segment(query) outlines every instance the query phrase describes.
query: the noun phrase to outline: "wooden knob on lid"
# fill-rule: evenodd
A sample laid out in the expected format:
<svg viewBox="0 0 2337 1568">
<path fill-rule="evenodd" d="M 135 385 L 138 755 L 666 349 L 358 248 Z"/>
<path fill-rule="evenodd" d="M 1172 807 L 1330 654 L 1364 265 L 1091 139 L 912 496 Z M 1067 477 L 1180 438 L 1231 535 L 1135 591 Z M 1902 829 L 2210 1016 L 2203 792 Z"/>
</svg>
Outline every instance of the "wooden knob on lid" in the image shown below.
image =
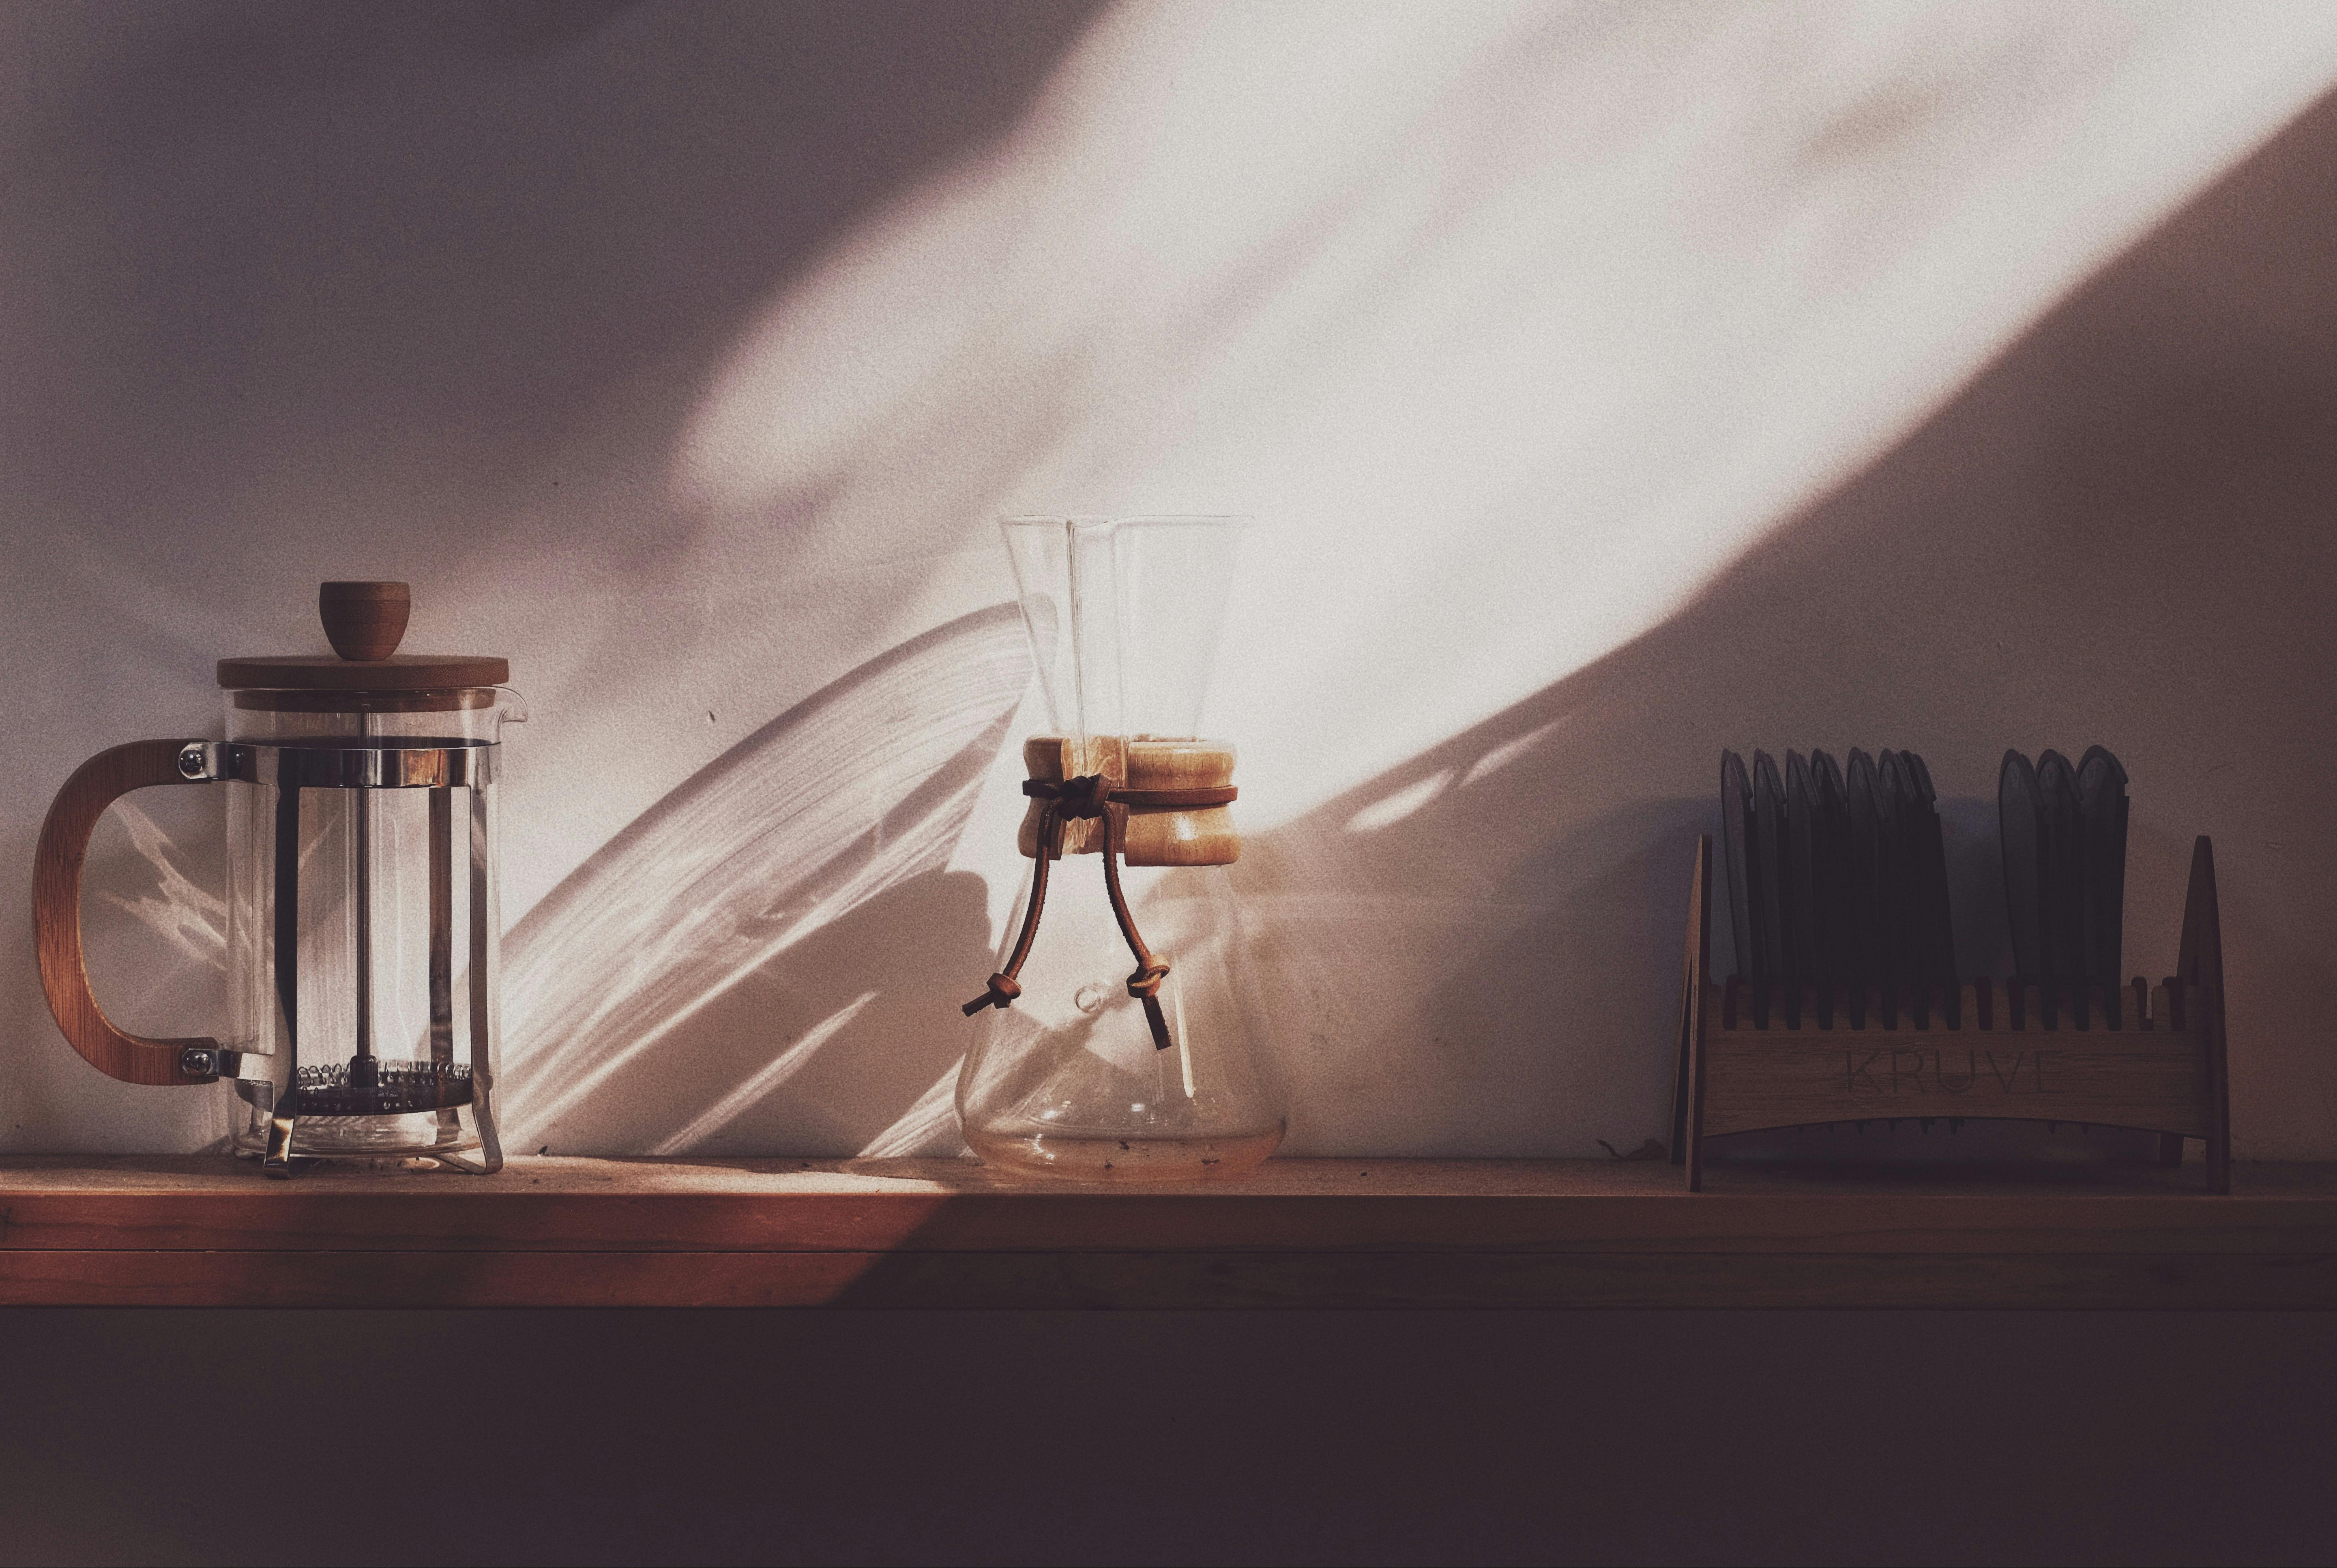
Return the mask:
<svg viewBox="0 0 2337 1568">
<path fill-rule="evenodd" d="M 234 691 L 236 707 L 269 711 L 437 711 L 489 706 L 496 700 L 487 688 L 504 686 L 510 678 L 509 663 L 500 656 L 396 653 L 411 611 L 411 593 L 406 582 L 322 582 L 317 601 L 324 630 L 335 652 L 330 655 L 259 656 L 220 659 L 217 667 L 219 685 Z"/>
<path fill-rule="evenodd" d="M 411 609 L 410 586 L 404 582 L 329 581 L 320 584 L 318 602 L 323 628 L 335 652 L 345 661 L 384 662 L 394 655 L 406 629 Z"/>
</svg>

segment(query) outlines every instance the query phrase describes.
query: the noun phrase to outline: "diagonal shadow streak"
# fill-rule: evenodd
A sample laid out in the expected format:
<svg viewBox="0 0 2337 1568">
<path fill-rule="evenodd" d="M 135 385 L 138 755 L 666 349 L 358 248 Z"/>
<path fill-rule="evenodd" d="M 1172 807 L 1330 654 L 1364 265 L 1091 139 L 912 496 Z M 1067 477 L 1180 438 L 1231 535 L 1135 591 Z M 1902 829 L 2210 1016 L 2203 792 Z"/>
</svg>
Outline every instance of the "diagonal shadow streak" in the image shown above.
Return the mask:
<svg viewBox="0 0 2337 1568">
<path fill-rule="evenodd" d="M 567 1147 L 653 1146 L 703 1121 L 706 1112 L 787 1045 L 761 1020 L 722 1004 L 750 979 L 769 984 L 776 959 L 808 945 L 831 950 L 839 927 L 860 928 L 810 966 L 824 974 L 862 951 L 883 951 L 904 921 L 933 918 L 956 932 L 956 944 L 980 953 L 989 932 L 973 878 L 941 873 L 1025 688 L 1031 670 L 1018 611 L 1003 604 L 963 616 L 870 661 L 758 729 L 640 817 L 561 883 L 513 929 L 505 941 L 504 1091 L 517 1146 L 561 1136 Z M 595 1091 L 653 1064 L 690 1098 L 646 1115 L 639 1095 L 603 1096 L 631 1103 L 594 1105 Z M 894 988 L 857 972 L 847 977 L 856 992 Z"/>
<path fill-rule="evenodd" d="M 2234 1124 L 2270 1158 L 2320 1157 L 2337 1076 L 2320 1044 L 2332 965 L 2293 911 L 2320 906 L 2337 878 L 2337 838 L 2310 829 L 2337 815 L 2337 736 L 2297 718 L 2331 704 L 2337 633 L 2324 599 L 2337 558 L 2326 505 L 2337 480 L 2337 96 L 2331 96 L 2058 307 L 1904 443 L 1757 545 L 1667 622 L 1481 724 L 1247 843 L 1238 884 L 1270 914 L 1264 960 L 1287 1034 L 1297 1154 L 1596 1154 L 1598 1136 L 1626 1149 L 1663 1129 L 1691 845 L 1716 823 L 1718 751 L 1911 745 L 1925 752 L 1941 789 L 1961 967 L 1971 975 L 2009 972 L 1994 820 L 1996 765 L 2004 750 L 2110 745 L 2136 777 L 2126 916 L 2128 973 L 2170 972 L 2192 835 L 2215 834 L 2229 953 Z"/>
</svg>

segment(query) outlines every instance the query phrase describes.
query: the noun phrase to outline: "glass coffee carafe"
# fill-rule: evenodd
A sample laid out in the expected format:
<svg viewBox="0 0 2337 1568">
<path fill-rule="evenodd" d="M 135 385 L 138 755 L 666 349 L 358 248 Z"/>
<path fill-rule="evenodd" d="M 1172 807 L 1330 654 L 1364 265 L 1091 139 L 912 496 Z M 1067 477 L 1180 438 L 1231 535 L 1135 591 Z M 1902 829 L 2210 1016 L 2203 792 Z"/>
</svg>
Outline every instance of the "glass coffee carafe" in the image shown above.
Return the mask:
<svg viewBox="0 0 2337 1568">
<path fill-rule="evenodd" d="M 499 1035 L 495 788 L 502 725 L 525 717 L 500 657 L 396 655 L 411 604 L 404 583 L 324 583 L 319 609 L 335 655 L 222 659 L 227 739 L 142 741 L 101 752 L 66 782 L 44 824 L 35 863 L 35 940 L 45 993 L 64 1035 L 87 1060 L 116 1078 L 151 1086 L 232 1081 L 239 1102 L 233 1144 L 279 1176 L 312 1156 L 411 1157 L 479 1174 L 502 1166 L 492 1099 Z M 147 1039 L 116 1028 L 92 995 L 83 959 L 78 891 L 91 832 L 108 803 L 134 788 L 215 781 L 228 784 L 229 1037 Z"/>
<path fill-rule="evenodd" d="M 1018 846 L 1034 863 L 988 990 L 965 1008 L 986 1021 L 960 1073 L 956 1102 L 965 1141 L 985 1163 L 1028 1174 L 1101 1182 L 1178 1181 L 1234 1176 L 1265 1161 L 1283 1138 L 1286 1116 L 1252 978 L 1243 923 L 1226 871 L 1241 846 L 1227 807 L 1235 798 L 1233 746 L 1200 735 L 1201 706 L 1214 666 L 1241 521 L 1233 518 L 1013 518 L 1002 523 L 1051 732 L 1025 743 L 1027 812 Z M 1100 875 L 1076 874 L 1053 862 L 1096 854 Z"/>
</svg>

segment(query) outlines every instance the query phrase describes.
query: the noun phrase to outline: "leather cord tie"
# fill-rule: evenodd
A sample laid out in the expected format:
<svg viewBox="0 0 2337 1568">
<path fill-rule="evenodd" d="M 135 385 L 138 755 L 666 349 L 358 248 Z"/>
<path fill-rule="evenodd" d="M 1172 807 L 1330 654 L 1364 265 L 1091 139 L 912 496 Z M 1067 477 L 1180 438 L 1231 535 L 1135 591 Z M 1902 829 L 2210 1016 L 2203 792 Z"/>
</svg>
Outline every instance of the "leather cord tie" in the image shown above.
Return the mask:
<svg viewBox="0 0 2337 1568">
<path fill-rule="evenodd" d="M 962 1011 L 969 1018 L 989 1007 L 1007 1008 L 1022 993 L 1017 977 L 1030 952 L 1041 917 L 1058 828 L 1066 822 L 1100 819 L 1103 824 L 1103 865 L 1108 898 L 1117 923 L 1137 965 L 1128 981 L 1129 993 L 1142 1002 L 1156 1050 L 1167 1050 L 1172 1043 L 1158 991 L 1170 967 L 1148 950 L 1127 908 L 1119 872 L 1120 827 L 1110 805 L 1194 809 L 1226 804 L 1237 797 L 1232 786 L 1168 790 L 1136 790 L 1110 787 L 1100 774 L 1088 774 L 1064 781 L 1025 780 L 1021 788 L 1024 795 L 1042 802 L 1031 894 L 1016 942 L 1002 972 L 991 975 L 985 993 L 964 1005 Z"/>
</svg>

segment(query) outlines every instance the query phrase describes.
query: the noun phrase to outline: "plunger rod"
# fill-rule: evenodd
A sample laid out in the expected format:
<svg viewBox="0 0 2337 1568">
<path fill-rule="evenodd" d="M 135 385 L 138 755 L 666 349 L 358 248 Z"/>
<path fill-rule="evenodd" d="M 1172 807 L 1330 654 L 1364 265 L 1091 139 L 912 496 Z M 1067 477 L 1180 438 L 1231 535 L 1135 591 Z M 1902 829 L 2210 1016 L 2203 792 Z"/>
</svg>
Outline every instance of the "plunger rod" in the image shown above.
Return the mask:
<svg viewBox="0 0 2337 1568">
<path fill-rule="evenodd" d="M 371 850 L 372 792 L 362 788 L 356 792 L 354 833 L 355 872 L 355 1050 L 347 1076 L 351 1087 L 371 1088 L 378 1086 L 378 1068 L 375 1060 L 371 975 Z M 361 717 L 362 733 L 370 737 L 378 732 L 376 716 L 368 713 Z"/>
<path fill-rule="evenodd" d="M 298 1034 L 298 980 L 299 833 L 299 789 L 288 783 L 279 787 L 275 809 L 274 848 L 273 969 L 281 1022 L 284 1051 L 297 1067 Z"/>
<path fill-rule="evenodd" d="M 453 1062 L 453 803 L 450 787 L 432 787 L 428 800 L 429 877 L 429 1056 L 435 1065 Z"/>
<path fill-rule="evenodd" d="M 370 838 L 371 791 L 357 791 L 355 829 L 355 947 L 356 1045 L 349 1076 L 351 1086 L 371 1087 L 378 1081 L 374 1057 L 371 1003 Z"/>
<path fill-rule="evenodd" d="M 269 1106 L 263 1169 L 269 1177 L 283 1178 L 292 1174 L 291 1148 L 298 1106 L 298 978 L 299 833 L 300 790 L 296 783 L 280 783 L 274 814 L 274 892 L 272 962 L 281 1023 L 283 1077 Z"/>
</svg>

